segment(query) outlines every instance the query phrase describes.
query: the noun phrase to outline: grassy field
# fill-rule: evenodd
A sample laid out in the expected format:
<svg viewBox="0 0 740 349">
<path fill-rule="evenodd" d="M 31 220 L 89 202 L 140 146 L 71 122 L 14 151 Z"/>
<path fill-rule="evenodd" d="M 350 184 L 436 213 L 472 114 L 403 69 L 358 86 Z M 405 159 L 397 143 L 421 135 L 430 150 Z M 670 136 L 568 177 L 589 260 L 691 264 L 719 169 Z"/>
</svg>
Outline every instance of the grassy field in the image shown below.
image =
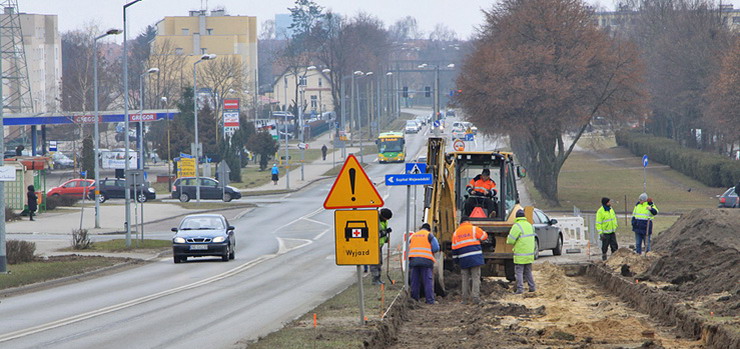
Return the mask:
<svg viewBox="0 0 740 349">
<path fill-rule="evenodd" d="M 116 239 L 104 241 L 96 242 L 92 244 L 91 248 L 84 250 L 85 251 L 108 252 L 115 252 L 130 251 L 131 249 L 126 249 L 125 239 Z M 157 250 L 170 248 L 173 243 L 169 240 L 151 240 L 153 239 L 136 240 L 132 239 L 131 244 L 132 248 L 150 250 L 152 249 Z M 66 248 L 65 251 L 73 251 L 73 248 Z"/>
<path fill-rule="evenodd" d="M 63 256 L 65 257 L 53 257 L 48 261 L 37 261 L 33 262 L 8 265 L 9 274 L 0 274 L 0 289 L 4 289 L 26 285 L 76 275 L 121 263 L 123 259 L 100 257 Z"/>
<path fill-rule="evenodd" d="M 249 345 L 248 348 L 266 349 L 271 348 L 362 348 L 364 339 L 368 338 L 370 332 L 398 293 L 402 286 L 398 281 L 393 286 L 387 279 L 383 269 L 383 279 L 386 284 L 384 297 L 379 286 L 371 285 L 371 278 L 368 274 L 363 280 L 366 326 L 359 326 L 358 284 L 354 284 L 293 322 L 289 323 L 282 329 L 268 335 L 257 342 Z M 391 276 L 397 280 L 402 280 L 401 275 L 394 269 Z M 313 325 L 313 314 L 317 315 L 317 327 Z M 354 268 L 349 266 L 344 268 Z"/>
<path fill-rule="evenodd" d="M 638 196 L 643 192 L 643 171 L 640 158 L 632 155 L 625 148 L 611 147 L 613 140 L 588 138 L 580 140 L 579 145 L 593 152 L 574 151 L 566 161 L 560 173 L 558 184 L 558 189 L 560 202 L 559 206 L 549 205 L 528 181 L 527 187 L 536 205 L 549 210 L 570 210 L 575 206 L 585 211 L 595 211 L 599 207 L 601 197 L 610 197 L 619 213 L 624 211 L 625 201 L 630 214 Z M 647 168 L 647 192 L 654 200 L 660 211 L 682 213 L 697 208 L 715 208 L 718 200 L 714 197 L 724 189 L 708 187 L 661 164 L 653 162 Z"/>
</svg>

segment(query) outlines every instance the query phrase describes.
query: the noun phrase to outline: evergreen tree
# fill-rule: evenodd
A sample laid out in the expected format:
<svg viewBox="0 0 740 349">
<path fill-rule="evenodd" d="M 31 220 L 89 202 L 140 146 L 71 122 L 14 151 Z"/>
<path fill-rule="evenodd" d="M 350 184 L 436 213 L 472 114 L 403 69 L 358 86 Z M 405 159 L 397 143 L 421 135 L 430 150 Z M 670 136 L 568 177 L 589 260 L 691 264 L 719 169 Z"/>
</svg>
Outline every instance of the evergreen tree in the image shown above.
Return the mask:
<svg viewBox="0 0 740 349">
<path fill-rule="evenodd" d="M 82 152 L 81 171 L 87 171 L 87 178 L 93 178 L 94 176 L 95 157 L 93 140 L 91 136 L 88 136 L 83 139 Z"/>
</svg>

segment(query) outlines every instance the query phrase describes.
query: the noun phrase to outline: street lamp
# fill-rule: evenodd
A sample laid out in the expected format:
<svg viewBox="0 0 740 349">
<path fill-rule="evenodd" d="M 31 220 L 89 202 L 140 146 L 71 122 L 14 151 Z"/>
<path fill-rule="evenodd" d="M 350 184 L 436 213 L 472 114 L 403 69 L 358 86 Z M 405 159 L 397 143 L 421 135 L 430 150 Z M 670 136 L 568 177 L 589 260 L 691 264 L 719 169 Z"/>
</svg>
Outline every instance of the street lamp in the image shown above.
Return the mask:
<svg viewBox="0 0 740 349">
<path fill-rule="evenodd" d="M 321 119 L 323 118 L 323 114 L 322 95 L 322 89 L 320 85 L 319 90 L 319 114 L 319 118 Z M 327 74 L 331 72 L 331 69 L 330 69 L 326 68 L 328 69 L 324 69 L 321 71 L 323 74 Z"/>
<path fill-rule="evenodd" d="M 159 73 L 159 68 L 151 68 L 146 71 L 140 75 L 140 105 L 139 118 L 138 129 L 139 127 L 138 138 L 139 158 L 138 165 L 139 169 L 144 170 L 144 144 L 143 140 L 144 134 L 143 120 L 144 100 L 144 79 L 150 74 Z"/>
<path fill-rule="evenodd" d="M 125 142 L 124 177 L 128 180 L 129 162 L 129 150 L 130 146 L 129 133 L 130 124 L 129 115 L 129 94 L 128 71 L 127 30 L 127 25 L 126 14 L 127 8 L 141 1 L 142 0 L 134 0 L 123 5 L 123 65 L 124 71 L 123 75 L 124 83 L 124 100 Z M 131 248 L 131 226 L 130 222 L 131 214 L 131 209 L 130 204 L 131 194 L 128 186 L 125 192 L 125 215 L 126 237 L 126 248 Z"/>
<path fill-rule="evenodd" d="M 392 118 L 391 117 L 393 106 L 390 90 L 392 90 L 392 80 L 393 72 L 388 72 L 384 75 L 386 75 L 386 81 L 385 85 L 386 91 L 386 96 L 385 100 L 386 108 L 386 113 L 385 113 L 388 119 Z"/>
<path fill-rule="evenodd" d="M 99 149 L 100 145 L 99 132 L 99 124 L 100 120 L 98 100 L 98 84 L 97 61 L 98 52 L 97 43 L 98 40 L 110 35 L 118 35 L 123 31 L 119 29 L 110 29 L 105 33 L 94 38 L 93 52 L 94 94 L 95 126 L 94 124 L 95 147 L 94 150 L 95 163 L 94 170 L 94 176 L 96 187 L 94 190 L 95 208 L 95 228 L 100 228 L 100 214 L 99 191 L 99 166 L 100 158 Z"/>
<path fill-rule="evenodd" d="M 196 61 L 193 65 L 193 70 L 194 78 L 193 82 L 194 106 L 194 118 L 195 126 L 194 131 L 195 153 L 195 161 L 196 169 L 195 173 L 196 185 L 196 201 L 199 205 L 200 201 L 200 189 L 199 166 L 201 151 L 199 143 L 198 126 L 198 107 L 197 84 L 197 64 L 207 60 L 212 60 L 216 58 L 216 54 L 203 54 L 200 59 Z"/>
<path fill-rule="evenodd" d="M 352 100 L 351 110 L 352 118 L 354 118 L 356 113 L 357 120 L 357 124 L 358 134 L 360 142 L 360 151 L 361 163 L 364 162 L 363 155 L 363 145 L 362 141 L 361 132 L 362 127 L 360 114 L 359 109 L 359 99 L 357 95 L 357 88 L 355 80 L 355 76 L 363 76 L 367 74 L 359 70 L 352 73 L 351 86 L 351 102 Z M 350 134 L 354 135 L 354 131 Z"/>
<path fill-rule="evenodd" d="M 440 66 L 436 63 L 434 66 L 435 77 L 434 84 L 434 98 L 433 102 L 434 112 L 434 116 L 433 121 L 437 121 L 439 117 L 440 113 L 439 78 L 439 70 Z M 448 64 L 445 68 L 451 69 L 455 67 L 455 64 Z M 418 66 L 418 68 L 425 68 L 429 66 L 425 63 Z"/>
<path fill-rule="evenodd" d="M 302 82 L 307 77 L 308 71 L 317 69 L 313 65 L 306 68 L 299 82 L 298 114 L 299 120 L 299 129 L 301 148 L 301 181 L 304 181 L 304 170 L 305 148 L 306 148 L 304 132 L 302 103 L 305 91 L 305 86 Z M 300 86 L 304 86 L 303 90 L 301 90 Z"/>
</svg>

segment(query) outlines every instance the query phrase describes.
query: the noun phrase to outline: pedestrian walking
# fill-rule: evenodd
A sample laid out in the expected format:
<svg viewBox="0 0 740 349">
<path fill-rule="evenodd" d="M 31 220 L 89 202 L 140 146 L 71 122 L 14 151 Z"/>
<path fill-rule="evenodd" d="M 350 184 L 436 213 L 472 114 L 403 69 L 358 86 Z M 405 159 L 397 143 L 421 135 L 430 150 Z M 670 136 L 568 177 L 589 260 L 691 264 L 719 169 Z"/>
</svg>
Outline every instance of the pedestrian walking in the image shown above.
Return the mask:
<svg viewBox="0 0 740 349">
<path fill-rule="evenodd" d="M 328 150 L 327 146 L 324 144 L 321 149 L 322 155 L 322 160 L 326 161 L 326 158 Z"/>
<path fill-rule="evenodd" d="M 632 229 L 635 234 L 636 246 L 636 254 L 642 254 L 642 245 L 645 244 L 645 253 L 649 252 L 651 248 L 650 243 L 654 216 L 658 214 L 657 206 L 654 205 L 652 198 L 649 198 L 646 193 L 643 193 L 639 196 L 638 201 L 633 210 L 632 217 Z"/>
<path fill-rule="evenodd" d="M 419 300 L 421 289 L 423 286 L 426 304 L 435 304 L 434 292 L 433 269 L 435 261 L 433 253 L 439 251 L 439 243 L 432 233 L 430 232 L 431 228 L 428 223 L 424 223 L 419 231 L 414 233 L 409 239 L 408 251 L 410 272 L 411 296 L 414 300 Z"/>
<path fill-rule="evenodd" d="M 612 207 L 610 199 L 604 196 L 601 201 L 602 205 L 597 211 L 596 216 L 596 229 L 602 242 L 602 260 L 607 260 L 607 251 L 610 246 L 613 255 L 618 249 L 618 245 L 616 235 L 616 231 L 618 226 L 618 222 L 615 211 Z"/>
<path fill-rule="evenodd" d="M 35 189 L 33 185 L 29 185 L 27 188 L 28 192 L 27 193 L 28 209 L 30 220 L 30 221 L 34 221 L 33 216 L 38 207 L 38 198 L 35 192 Z"/>
<path fill-rule="evenodd" d="M 370 270 L 372 277 L 372 281 L 373 285 L 379 285 L 384 283 L 381 279 L 382 265 L 383 247 L 389 240 L 389 235 L 392 230 L 388 225 L 388 221 L 392 216 L 392 211 L 387 208 L 382 208 L 379 213 L 379 236 L 380 264 L 370 265 Z"/>
<path fill-rule="evenodd" d="M 517 283 L 516 294 L 523 294 L 523 282 L 525 278 L 529 287 L 529 292 L 535 292 L 536 288 L 532 272 L 532 264 L 534 260 L 535 251 L 535 233 L 533 227 L 526 218 L 523 210 L 516 211 L 516 218 L 514 224 L 510 230 L 507 239 L 507 244 L 513 245 L 516 283 Z"/>
<path fill-rule="evenodd" d="M 274 186 L 278 184 L 279 174 L 279 169 L 276 163 L 274 163 L 272 169 L 271 168 L 272 181 L 274 182 Z"/>
<path fill-rule="evenodd" d="M 452 241 L 452 247 L 453 259 L 457 261 L 461 269 L 462 283 L 462 303 L 465 304 L 470 301 L 475 304 L 480 304 L 480 281 L 481 266 L 485 264 L 480 243 L 488 239 L 487 233 L 480 228 L 470 223 L 468 216 L 463 216 L 460 225 L 453 234 Z"/>
</svg>

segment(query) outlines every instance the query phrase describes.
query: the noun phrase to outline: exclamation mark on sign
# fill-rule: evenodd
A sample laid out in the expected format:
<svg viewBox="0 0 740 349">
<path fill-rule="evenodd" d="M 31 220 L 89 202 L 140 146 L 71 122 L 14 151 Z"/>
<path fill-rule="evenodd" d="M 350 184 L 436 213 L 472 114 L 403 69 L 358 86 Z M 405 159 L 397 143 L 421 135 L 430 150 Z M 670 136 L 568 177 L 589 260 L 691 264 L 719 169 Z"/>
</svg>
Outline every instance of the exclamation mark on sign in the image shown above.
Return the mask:
<svg viewBox="0 0 740 349">
<path fill-rule="evenodd" d="M 356 201 L 356 198 L 354 197 L 355 193 L 355 183 L 356 169 L 352 168 L 350 169 L 349 170 L 349 176 L 351 189 L 352 195 L 353 195 L 351 199 L 352 201 Z"/>
</svg>

